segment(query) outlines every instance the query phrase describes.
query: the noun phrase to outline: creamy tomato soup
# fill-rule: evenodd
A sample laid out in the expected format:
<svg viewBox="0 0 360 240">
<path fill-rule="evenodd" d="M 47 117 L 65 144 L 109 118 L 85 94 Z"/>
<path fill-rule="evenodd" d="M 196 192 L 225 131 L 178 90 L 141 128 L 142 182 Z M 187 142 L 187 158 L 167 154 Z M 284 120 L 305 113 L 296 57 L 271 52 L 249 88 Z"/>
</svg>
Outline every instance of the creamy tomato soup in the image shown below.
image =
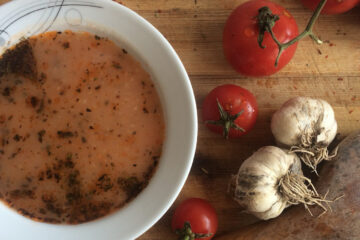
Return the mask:
<svg viewBox="0 0 360 240">
<path fill-rule="evenodd" d="M 24 40 L 13 48 L 5 52 L 0 60 L 0 198 L 20 213 L 36 220 L 54 223 L 79 223 L 88 221 L 104 216 L 123 206 L 143 190 L 152 176 L 160 158 L 164 136 L 164 118 L 159 98 L 149 75 L 133 57 L 108 39 L 86 33 L 66 32 L 49 32 Z"/>
</svg>

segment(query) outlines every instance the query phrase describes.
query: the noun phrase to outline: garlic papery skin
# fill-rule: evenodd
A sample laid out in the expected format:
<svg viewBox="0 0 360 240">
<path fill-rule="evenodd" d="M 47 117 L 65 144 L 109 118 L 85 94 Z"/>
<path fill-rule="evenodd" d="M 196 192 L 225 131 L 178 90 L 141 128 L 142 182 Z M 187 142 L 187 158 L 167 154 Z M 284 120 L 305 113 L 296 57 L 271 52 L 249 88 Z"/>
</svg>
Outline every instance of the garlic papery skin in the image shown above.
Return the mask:
<svg viewBox="0 0 360 240">
<path fill-rule="evenodd" d="M 299 156 L 301 160 L 315 171 L 317 164 L 324 160 L 328 160 L 333 156 L 329 156 L 327 150 L 328 145 L 332 142 L 336 135 L 337 131 L 337 124 L 334 112 L 330 104 L 323 100 L 306 97 L 296 97 L 285 102 L 279 110 L 274 113 L 271 123 L 271 130 L 279 146 L 288 148 L 294 150 L 294 152 L 301 153 Z"/>
<path fill-rule="evenodd" d="M 260 149 L 243 162 L 236 176 L 233 177 L 233 181 L 231 184 L 231 189 L 234 199 L 248 212 L 263 220 L 274 218 L 280 215 L 285 208 L 290 205 L 286 196 L 279 191 L 279 183 L 281 178 L 290 172 L 296 174 L 302 175 L 301 163 L 298 157 L 293 153 L 287 153 L 286 151 L 274 146 L 267 146 Z"/>
</svg>

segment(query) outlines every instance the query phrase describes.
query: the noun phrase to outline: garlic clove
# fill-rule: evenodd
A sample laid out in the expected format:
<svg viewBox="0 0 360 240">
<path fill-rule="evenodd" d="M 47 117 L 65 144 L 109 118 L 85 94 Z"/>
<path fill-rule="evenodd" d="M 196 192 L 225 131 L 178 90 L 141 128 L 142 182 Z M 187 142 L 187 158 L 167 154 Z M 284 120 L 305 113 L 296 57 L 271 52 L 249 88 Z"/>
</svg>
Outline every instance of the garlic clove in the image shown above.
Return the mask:
<svg viewBox="0 0 360 240">
<path fill-rule="evenodd" d="M 278 217 L 283 211 L 287 206 L 287 205 L 286 201 L 278 201 L 268 210 L 264 212 L 252 212 L 252 214 L 260 219 L 265 220 L 267 220 Z"/>
<path fill-rule="evenodd" d="M 246 200 L 248 200 L 247 207 L 249 211 L 254 212 L 264 212 L 269 210 L 275 204 L 280 201 L 281 201 L 281 196 L 278 194 L 276 186 L 259 186 L 251 192 L 249 198 Z M 256 193 L 252 196 L 251 193 Z"/>
</svg>

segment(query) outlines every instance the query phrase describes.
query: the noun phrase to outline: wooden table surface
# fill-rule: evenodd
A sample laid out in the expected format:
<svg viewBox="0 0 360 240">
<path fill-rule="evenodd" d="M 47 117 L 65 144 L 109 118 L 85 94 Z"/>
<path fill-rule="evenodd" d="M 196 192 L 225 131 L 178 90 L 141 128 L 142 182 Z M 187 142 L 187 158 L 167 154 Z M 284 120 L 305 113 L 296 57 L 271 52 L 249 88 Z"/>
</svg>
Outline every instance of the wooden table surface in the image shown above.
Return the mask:
<svg viewBox="0 0 360 240">
<path fill-rule="evenodd" d="M 317 45 L 308 38 L 300 42 L 295 56 L 289 64 L 280 72 L 269 77 L 255 78 L 249 78 L 241 76 L 234 71 L 225 60 L 222 51 L 222 33 L 225 22 L 231 11 L 246 0 L 122 0 L 121 3 L 135 11 L 152 23 L 170 42 L 181 58 L 189 74 L 194 90 L 199 113 L 201 113 L 201 105 L 206 94 L 216 86 L 227 83 L 237 84 L 250 90 L 256 96 L 259 106 L 259 115 L 255 128 L 247 135 L 237 140 L 225 141 L 222 137 L 209 132 L 199 118 L 199 129 L 198 144 L 193 166 L 189 177 L 181 193 L 173 206 L 162 219 L 140 238 L 140 240 L 153 240 L 176 239 L 170 229 L 171 216 L 176 205 L 182 200 L 191 197 L 200 197 L 206 199 L 216 208 L 219 219 L 218 235 L 235 230 L 245 225 L 255 222 L 255 218 L 240 211 L 237 205 L 226 193 L 227 186 L 230 175 L 236 172 L 243 160 L 260 147 L 266 145 L 273 145 L 274 141 L 270 131 L 270 119 L 273 112 L 288 99 L 295 96 L 310 96 L 325 99 L 334 107 L 339 125 L 339 133 L 343 136 L 360 127 L 360 7 L 345 14 L 333 16 L 321 16 L 315 27 L 315 31 L 326 43 L 322 45 Z M 304 28 L 311 15 L 310 11 L 302 7 L 299 0 L 273 0 L 289 10 L 296 19 L 300 30 Z M 201 168 L 207 169 L 209 175 L 205 174 Z M 0 0 L 0 4 L 7 1 Z"/>
</svg>

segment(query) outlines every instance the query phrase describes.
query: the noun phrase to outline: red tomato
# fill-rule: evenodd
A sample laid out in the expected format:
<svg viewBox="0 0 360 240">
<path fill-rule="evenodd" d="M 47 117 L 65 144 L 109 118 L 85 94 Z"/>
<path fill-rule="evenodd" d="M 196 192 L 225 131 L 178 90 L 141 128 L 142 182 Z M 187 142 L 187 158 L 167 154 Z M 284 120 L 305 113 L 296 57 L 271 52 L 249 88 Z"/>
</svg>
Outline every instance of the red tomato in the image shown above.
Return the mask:
<svg viewBox="0 0 360 240">
<path fill-rule="evenodd" d="M 226 84 L 215 88 L 208 94 L 203 103 L 202 110 L 202 116 L 207 126 L 211 131 L 222 134 L 226 137 L 228 130 L 228 136 L 231 138 L 239 137 L 252 129 L 256 121 L 258 110 L 256 99 L 249 91 L 236 85 Z M 219 104 L 224 112 L 223 114 L 220 113 Z M 227 125 L 230 129 L 225 129 Z"/>
<path fill-rule="evenodd" d="M 287 42 L 294 38 L 298 35 L 298 28 L 295 20 L 287 10 L 276 4 L 266 0 L 251 0 L 241 5 L 234 10 L 228 19 L 226 23 L 223 35 L 223 47 L 225 56 L 234 69 L 243 75 L 254 76 L 265 76 L 273 74 L 281 69 L 292 59 L 297 47 L 297 42 L 284 50 L 279 60 L 277 68 L 274 64 L 279 51 L 277 45 L 268 32 L 265 33 L 263 43 L 266 48 L 260 48 L 257 40 L 259 33 L 259 29 L 256 18 L 258 11 L 261 7 L 268 6 L 273 14 L 278 15 L 280 19 L 276 21 L 275 25 L 272 29 L 274 34 L 281 43 Z"/>
<path fill-rule="evenodd" d="M 202 199 L 198 198 L 191 198 L 182 202 L 176 209 L 173 216 L 172 221 L 172 229 L 182 236 L 180 239 L 194 239 L 209 240 L 213 238 L 217 230 L 218 224 L 218 220 L 216 212 L 214 208 L 206 201 Z M 191 226 L 191 229 L 188 228 L 184 229 L 187 224 L 187 227 Z M 187 236 L 190 238 L 185 238 Z"/>
<path fill-rule="evenodd" d="M 355 7 L 360 1 L 358 0 L 328 0 L 323 9 L 321 13 L 324 14 L 338 14 L 346 12 Z M 312 10 L 316 10 L 315 9 L 321 0 L 301 0 L 304 6 Z"/>
</svg>

